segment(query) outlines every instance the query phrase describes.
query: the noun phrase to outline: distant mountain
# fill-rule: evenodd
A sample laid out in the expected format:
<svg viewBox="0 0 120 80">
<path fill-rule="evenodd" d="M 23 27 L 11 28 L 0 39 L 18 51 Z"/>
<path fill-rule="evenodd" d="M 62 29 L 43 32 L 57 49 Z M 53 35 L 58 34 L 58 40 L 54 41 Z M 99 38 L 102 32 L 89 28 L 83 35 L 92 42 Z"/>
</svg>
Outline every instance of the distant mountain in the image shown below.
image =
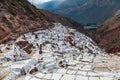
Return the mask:
<svg viewBox="0 0 120 80">
<path fill-rule="evenodd" d="M 41 4 L 35 4 L 37 8 L 42 9 L 48 10 L 51 11 L 55 10 L 55 9 L 58 4 L 57 5 L 58 1 L 59 0 L 51 0 L 53 1 L 49 1 Z"/>
<path fill-rule="evenodd" d="M 59 2 L 55 2 L 55 0 L 48 2 L 41 5 L 41 4 L 36 6 L 40 9 L 42 9 L 40 8 L 48 10 L 61 15 L 72 19 L 78 22 L 86 24 L 89 23 L 98 24 L 98 25 L 102 23 L 107 19 L 113 15 L 116 11 L 120 9 L 120 0 L 66 0 L 60 3 L 61 4 L 56 4 Z"/>
<path fill-rule="evenodd" d="M 51 11 L 56 12 L 60 10 L 65 10 L 70 8 L 74 8 L 82 5 L 89 0 L 60 0 L 62 1 L 57 0 L 53 0 L 42 4 L 35 5 L 38 7 L 38 8 L 47 10 Z"/>
<path fill-rule="evenodd" d="M 88 0 L 66 0 L 64 1 L 60 4 L 57 6 L 56 7 L 54 10 L 54 12 L 58 12 L 60 9 L 60 11 L 63 10 L 67 10 L 67 9 L 79 7 L 86 3 Z"/>
<path fill-rule="evenodd" d="M 119 9 L 120 9 L 120 0 L 88 0 L 86 3 L 81 6 L 78 6 L 71 8 L 63 10 L 56 11 L 56 13 L 57 13 L 70 18 L 79 22 L 86 23 L 93 23 L 100 24 L 110 17 L 111 16 Z"/>
<path fill-rule="evenodd" d="M 99 45 L 104 48 L 107 50 L 105 51 L 112 52 L 120 52 L 120 10 L 116 12 L 116 14 L 106 21 L 100 26 L 98 28 L 96 32 L 96 37 Z"/>
</svg>

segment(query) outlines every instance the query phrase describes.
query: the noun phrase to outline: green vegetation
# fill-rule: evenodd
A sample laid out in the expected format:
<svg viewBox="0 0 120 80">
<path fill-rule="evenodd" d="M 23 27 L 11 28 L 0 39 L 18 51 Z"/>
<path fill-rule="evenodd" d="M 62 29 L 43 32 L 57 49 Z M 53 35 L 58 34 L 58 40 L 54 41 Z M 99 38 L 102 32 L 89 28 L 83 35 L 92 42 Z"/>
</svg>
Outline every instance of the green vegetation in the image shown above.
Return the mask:
<svg viewBox="0 0 120 80">
<path fill-rule="evenodd" d="M 96 30 L 97 26 L 95 23 L 85 23 L 87 24 L 82 24 L 84 25 L 84 29 L 89 30 Z"/>
<path fill-rule="evenodd" d="M 88 31 L 90 35 L 93 35 L 95 32 L 97 28 L 97 25 L 94 23 L 86 23 L 88 24 L 84 24 L 84 29 Z"/>
</svg>

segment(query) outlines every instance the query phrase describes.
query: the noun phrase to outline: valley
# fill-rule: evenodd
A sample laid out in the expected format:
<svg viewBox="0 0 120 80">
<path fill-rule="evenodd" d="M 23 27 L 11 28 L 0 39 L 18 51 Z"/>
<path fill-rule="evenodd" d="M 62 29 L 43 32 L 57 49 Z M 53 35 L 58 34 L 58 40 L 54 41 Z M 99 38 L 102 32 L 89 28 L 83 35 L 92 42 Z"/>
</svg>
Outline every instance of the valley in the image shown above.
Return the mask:
<svg viewBox="0 0 120 80">
<path fill-rule="evenodd" d="M 68 17 L 64 17 L 60 15 L 43 9 L 39 9 L 32 4 L 34 3 L 30 3 L 26 0 L 0 0 L 0 80 L 120 80 L 120 22 L 120 11 L 118 10 L 119 6 L 118 3 L 120 2 L 117 0 L 112 1 L 112 5 L 108 4 L 112 0 L 106 0 L 106 2 L 103 0 L 80 0 L 83 3 L 79 3 L 78 4 L 79 0 L 74 0 L 68 1 L 68 3 L 63 0 L 65 4 L 61 7 L 59 7 L 62 3 L 57 7 L 56 6 L 57 10 L 64 9 L 62 12 L 66 15 L 69 16 L 64 10 L 67 9 L 67 11 L 77 13 L 75 14 L 72 13 L 68 19 Z M 73 16 L 71 15 L 77 16 L 78 19 L 83 18 L 83 22 L 80 20 L 75 21 L 69 18 Z M 87 15 L 85 14 L 93 14 L 94 11 L 94 14 L 100 13 L 101 16 L 94 17 L 91 15 Z M 104 7 L 103 11 L 108 11 L 105 14 L 100 10 Z M 50 1 L 44 0 L 53 4 L 54 0 Z M 47 9 L 55 7 L 49 7 L 46 2 Z M 93 8 L 94 6 L 93 12 L 88 10 Z M 78 16 L 79 12 L 82 14 L 84 13 L 85 15 L 80 15 Z M 75 4 L 68 6 L 65 6 L 72 3 Z M 59 1 L 55 0 L 56 4 Z M 102 13 L 102 14 L 98 11 L 99 9 Z M 85 19 L 86 23 L 83 23 Z M 77 9 L 75 8 L 77 4 Z M 109 9 L 111 9 L 110 11 L 109 13 Z M 113 13 L 110 12 L 113 11 Z M 82 6 L 82 11 L 81 9 Z M 94 22 L 95 19 L 95 24 Z"/>
</svg>

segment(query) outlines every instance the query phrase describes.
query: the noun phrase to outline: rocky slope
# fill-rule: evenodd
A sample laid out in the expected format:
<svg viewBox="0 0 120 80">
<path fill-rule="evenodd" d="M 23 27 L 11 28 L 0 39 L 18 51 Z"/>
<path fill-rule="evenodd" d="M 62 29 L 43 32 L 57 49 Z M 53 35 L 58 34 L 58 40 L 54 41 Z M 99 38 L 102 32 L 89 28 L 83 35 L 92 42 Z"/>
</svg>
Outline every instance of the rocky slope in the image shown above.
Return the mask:
<svg viewBox="0 0 120 80">
<path fill-rule="evenodd" d="M 52 26 L 53 21 L 59 22 L 58 21 L 68 26 L 69 26 L 73 27 L 75 23 L 76 24 L 78 24 L 75 26 L 79 27 L 79 29 L 81 28 L 80 32 L 81 31 L 85 32 L 84 31 L 82 25 L 78 23 L 68 20 L 67 19 L 63 17 L 61 19 L 60 15 L 58 18 L 57 15 L 55 15 L 49 12 L 49 14 L 52 14 L 52 17 L 49 17 L 51 16 L 44 14 L 48 11 L 41 11 L 37 9 L 33 6 L 26 0 L 1 0 L 0 3 L 0 33 L 1 31 L 0 38 L 0 43 L 2 42 L 6 42 L 12 39 L 14 38 L 12 37 L 17 37 L 22 34 L 27 32 L 34 31 L 40 29 L 44 29 L 49 27 Z M 55 19 L 53 18 L 56 17 Z"/>
<path fill-rule="evenodd" d="M 17 36 L 23 33 L 36 30 L 39 28 L 43 27 L 45 28 L 49 27 L 50 24 L 51 26 L 50 20 L 49 22 L 48 18 L 45 17 L 44 14 L 43 14 L 33 6 L 29 4 L 26 0 L 1 0 L 0 3 L 0 33 L 1 31 L 0 38 L 0 42 L 4 41 L 5 43 L 4 39 L 11 39 L 10 35 L 11 37 L 14 33 L 15 36 Z"/>
<path fill-rule="evenodd" d="M 54 26 L 51 28 L 34 32 L 30 32 L 22 35 L 13 42 L 12 42 L 8 44 L 1 44 L 0 47 L 0 52 L 1 50 L 0 57 L 0 65 L 1 63 L 0 78 L 2 80 L 53 80 L 80 80 L 78 79 L 87 80 L 118 80 L 120 75 L 120 62 L 119 64 L 120 57 L 118 56 L 113 55 L 109 55 L 98 47 L 92 39 L 79 32 L 74 29 L 64 26 L 59 23 L 54 23 Z M 27 52 L 27 51 L 23 49 L 26 48 L 29 44 L 33 45 L 28 49 L 32 51 L 31 52 Z M 24 44 L 19 44 L 19 43 L 23 43 Z"/>
<path fill-rule="evenodd" d="M 120 10 L 116 12 L 116 14 L 106 21 L 100 26 L 98 28 L 96 32 L 96 37 L 99 44 L 101 46 L 107 50 L 109 52 L 120 52 Z"/>
</svg>

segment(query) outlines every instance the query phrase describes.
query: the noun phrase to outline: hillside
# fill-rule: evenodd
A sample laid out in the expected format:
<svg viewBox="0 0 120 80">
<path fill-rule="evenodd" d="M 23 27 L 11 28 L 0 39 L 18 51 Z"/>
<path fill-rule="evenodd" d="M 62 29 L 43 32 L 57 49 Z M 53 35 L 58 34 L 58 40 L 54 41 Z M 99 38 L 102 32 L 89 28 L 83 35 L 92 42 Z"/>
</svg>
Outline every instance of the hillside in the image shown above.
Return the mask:
<svg viewBox="0 0 120 80">
<path fill-rule="evenodd" d="M 36 8 L 27 1 L 25 0 L 1 0 L 0 3 L 0 33 L 1 31 L 0 38 L 0 43 L 2 42 L 6 42 L 12 39 L 14 34 L 14 37 L 17 37 L 22 34 L 27 32 L 39 30 L 37 29 L 44 29 L 52 26 L 52 22 L 55 21 L 57 22 L 58 21 L 66 25 L 67 26 L 75 27 L 74 26 L 74 24 L 77 24 L 77 28 L 78 27 L 82 29 L 80 31 L 84 32 L 83 26 L 79 23 L 73 22 L 72 20 L 72 22 L 63 17 L 62 16 L 62 20 L 59 19 L 61 19 L 60 15 L 58 18 L 56 14 L 53 14 L 49 12 L 49 14 L 52 14 L 52 19 L 51 17 L 48 16 L 50 15 L 46 15 L 46 12 L 41 10 L 36 9 Z M 53 18 L 54 17 L 56 17 L 56 19 Z M 64 22 L 66 23 L 63 23 Z"/>
<path fill-rule="evenodd" d="M 43 27 L 44 28 L 51 27 L 49 26 L 53 24 L 48 20 L 49 19 L 45 17 L 44 14 L 43 14 L 33 6 L 29 4 L 26 0 L 0 0 L 0 33 L 1 31 L 0 38 L 0 42 L 4 42 L 2 41 L 6 42 L 9 41 L 12 37 L 12 35 L 17 36 L 18 36 L 23 33 L 29 32 L 30 31 L 34 31 Z M 6 40 L 8 41 L 5 41 Z"/>
<path fill-rule="evenodd" d="M 98 28 L 96 32 L 96 37 L 99 44 L 101 46 L 107 50 L 107 51 L 111 53 L 112 52 L 120 52 L 120 10 L 118 11 L 117 11 L 115 15 L 110 18 L 106 21 L 100 26 Z"/>
</svg>

